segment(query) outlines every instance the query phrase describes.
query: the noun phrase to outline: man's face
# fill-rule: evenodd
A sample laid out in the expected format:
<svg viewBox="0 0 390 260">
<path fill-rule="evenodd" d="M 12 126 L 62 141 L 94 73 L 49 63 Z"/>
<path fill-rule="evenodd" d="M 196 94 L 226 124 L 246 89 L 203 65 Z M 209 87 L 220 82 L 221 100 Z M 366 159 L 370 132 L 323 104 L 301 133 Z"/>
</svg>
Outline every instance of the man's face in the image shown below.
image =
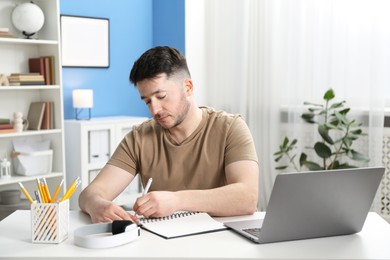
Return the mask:
<svg viewBox="0 0 390 260">
<path fill-rule="evenodd" d="M 185 80 L 179 77 L 175 77 L 167 78 L 166 74 L 159 74 L 156 78 L 150 79 L 146 79 L 137 83 L 137 88 L 140 94 L 141 99 L 146 103 L 152 115 L 158 124 L 159 124 L 164 128 L 169 129 L 180 125 L 186 117 L 190 107 L 190 103 L 187 99 L 187 97 L 191 91 L 189 91 L 186 85 L 190 79 Z"/>
</svg>

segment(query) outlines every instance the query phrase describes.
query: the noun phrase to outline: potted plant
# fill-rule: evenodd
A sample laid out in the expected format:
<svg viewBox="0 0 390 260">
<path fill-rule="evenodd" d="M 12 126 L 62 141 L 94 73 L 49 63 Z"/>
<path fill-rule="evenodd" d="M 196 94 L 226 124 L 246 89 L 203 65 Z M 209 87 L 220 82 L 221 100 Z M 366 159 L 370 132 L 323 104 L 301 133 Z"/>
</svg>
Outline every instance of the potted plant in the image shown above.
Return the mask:
<svg viewBox="0 0 390 260">
<path fill-rule="evenodd" d="M 335 97 L 334 90 L 330 89 L 325 92 L 323 98 L 326 104 L 316 104 L 308 102 L 303 103 L 307 107 L 307 111 L 300 116 L 304 121 L 310 124 L 316 124 L 320 140 L 315 142 L 314 145 L 306 148 L 314 150 L 315 154 L 318 158 L 317 162 L 309 159 L 307 154 L 302 152 L 299 157 L 299 165 L 296 161 L 298 156 L 294 151 L 297 147 L 297 139 L 290 140 L 287 136 L 284 138 L 283 142 L 279 147 L 279 151 L 274 153 L 275 161 L 280 164 L 274 169 L 283 170 L 291 166 L 297 171 L 301 171 L 304 167 L 310 170 L 324 170 L 348 168 L 354 168 L 358 167 L 348 163 L 348 158 L 354 161 L 359 161 L 368 162 L 369 158 L 363 154 L 357 151 L 352 148 L 353 142 L 357 140 L 360 136 L 366 135 L 361 128 L 362 124 L 353 119 L 351 121 L 346 117 L 351 108 L 344 108 L 345 101 L 330 103 Z M 288 160 L 282 160 L 283 157 Z"/>
</svg>

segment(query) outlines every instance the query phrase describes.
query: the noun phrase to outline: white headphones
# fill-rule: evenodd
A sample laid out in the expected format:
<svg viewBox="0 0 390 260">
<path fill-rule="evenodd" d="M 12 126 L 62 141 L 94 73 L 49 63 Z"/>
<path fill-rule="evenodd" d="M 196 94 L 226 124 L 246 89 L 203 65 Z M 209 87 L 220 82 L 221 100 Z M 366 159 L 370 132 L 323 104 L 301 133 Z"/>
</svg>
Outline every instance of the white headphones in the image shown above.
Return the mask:
<svg viewBox="0 0 390 260">
<path fill-rule="evenodd" d="M 82 247 L 89 248 L 106 248 L 113 247 L 125 244 L 133 241 L 137 239 L 140 235 L 140 229 L 137 225 L 130 221 L 124 220 L 116 220 L 111 223 L 103 223 L 93 224 L 78 228 L 74 232 L 74 241 L 75 245 Z M 104 234 L 109 232 L 113 234 Z"/>
</svg>

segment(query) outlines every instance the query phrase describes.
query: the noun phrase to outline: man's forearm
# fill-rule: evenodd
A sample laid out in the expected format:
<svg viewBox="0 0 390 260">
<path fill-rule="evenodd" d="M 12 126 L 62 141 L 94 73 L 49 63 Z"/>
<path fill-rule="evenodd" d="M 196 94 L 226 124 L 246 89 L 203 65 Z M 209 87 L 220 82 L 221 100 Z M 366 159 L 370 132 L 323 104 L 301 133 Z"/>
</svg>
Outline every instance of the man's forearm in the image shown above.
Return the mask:
<svg viewBox="0 0 390 260">
<path fill-rule="evenodd" d="M 178 200 L 179 201 L 178 206 L 181 210 L 196 211 L 202 211 L 214 216 L 228 216 L 252 214 L 257 210 L 258 196 L 258 192 L 257 188 L 248 188 L 244 183 L 236 183 L 228 185 L 222 187 L 208 190 L 185 190 L 177 192 Z"/>
</svg>

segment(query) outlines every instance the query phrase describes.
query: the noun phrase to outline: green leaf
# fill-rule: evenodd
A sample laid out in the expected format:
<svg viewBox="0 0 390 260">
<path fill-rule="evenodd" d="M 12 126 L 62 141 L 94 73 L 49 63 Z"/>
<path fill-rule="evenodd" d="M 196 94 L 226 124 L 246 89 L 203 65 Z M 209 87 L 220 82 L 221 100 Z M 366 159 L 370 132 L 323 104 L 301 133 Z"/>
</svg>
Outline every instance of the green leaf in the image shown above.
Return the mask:
<svg viewBox="0 0 390 260">
<path fill-rule="evenodd" d="M 283 152 L 285 151 L 280 151 L 276 152 L 272 155 L 277 156 L 278 156 L 285 153 Z"/>
<path fill-rule="evenodd" d="M 338 102 L 333 104 L 328 108 L 331 109 L 341 108 L 345 102 L 346 101 L 341 101 L 343 102 Z"/>
<path fill-rule="evenodd" d="M 350 110 L 350 108 L 346 108 L 337 112 L 341 113 L 339 114 L 346 115 Z"/>
<path fill-rule="evenodd" d="M 335 124 L 331 123 L 325 123 L 327 124 L 323 124 L 327 127 L 325 128 L 332 129 L 338 129 L 336 125 L 337 125 L 337 122 L 335 126 Z M 338 120 L 337 121 L 338 123 Z"/>
<path fill-rule="evenodd" d="M 285 137 L 282 145 L 283 148 L 286 148 L 289 142 L 289 141 L 288 137 Z"/>
<path fill-rule="evenodd" d="M 318 164 L 314 162 L 308 161 L 306 161 L 302 164 L 310 170 L 313 171 L 319 170 L 323 170 L 323 167 L 322 167 Z"/>
<path fill-rule="evenodd" d="M 282 157 L 283 159 L 283 154 L 274 159 L 275 162 L 278 162 Z"/>
<path fill-rule="evenodd" d="M 351 134 L 356 135 L 360 135 L 364 132 L 360 129 L 355 129 L 357 130 L 350 131 Z"/>
<path fill-rule="evenodd" d="M 305 161 L 306 161 L 307 157 L 308 156 L 304 153 L 301 153 L 301 155 L 299 161 L 301 168 L 303 166 Z"/>
<path fill-rule="evenodd" d="M 349 153 L 347 153 L 349 157 L 353 160 L 357 161 L 361 161 L 368 162 L 369 160 L 369 158 L 363 154 L 354 150 L 350 150 Z"/>
<path fill-rule="evenodd" d="M 324 95 L 323 99 L 327 101 L 328 101 L 334 98 L 335 96 L 334 91 L 331 89 L 329 89 L 329 91 L 328 89 Z"/>
<path fill-rule="evenodd" d="M 328 129 L 323 125 L 319 125 L 318 127 L 318 131 L 322 138 L 328 143 L 332 145 L 333 143 L 334 145 L 334 142 L 331 137 L 330 137 L 328 133 Z"/>
<path fill-rule="evenodd" d="M 315 151 L 318 156 L 325 159 L 330 158 L 332 154 L 331 149 L 325 144 L 321 142 L 317 142 L 314 146 Z"/>
<path fill-rule="evenodd" d="M 289 144 L 290 147 L 294 146 L 297 142 L 297 139 L 293 139 L 290 145 Z"/>
<path fill-rule="evenodd" d="M 309 123 L 313 123 L 316 122 L 312 119 L 315 117 L 315 114 L 311 113 L 303 113 L 301 116 L 302 119 Z"/>
<path fill-rule="evenodd" d="M 309 105 L 319 107 L 323 107 L 323 105 L 322 104 L 318 104 L 309 102 L 307 102 L 305 100 L 304 105 Z"/>
<path fill-rule="evenodd" d="M 346 148 L 350 148 L 352 145 L 353 140 L 350 138 L 346 137 L 342 139 L 343 141 L 344 146 L 346 146 Z"/>
<path fill-rule="evenodd" d="M 335 114 L 335 115 L 339 121 L 341 121 L 343 124 L 348 125 L 349 122 L 348 121 L 344 114 L 339 113 L 341 112 L 336 111 Z"/>
<path fill-rule="evenodd" d="M 287 168 L 289 166 L 279 166 L 274 168 L 277 170 L 283 170 Z"/>
</svg>

